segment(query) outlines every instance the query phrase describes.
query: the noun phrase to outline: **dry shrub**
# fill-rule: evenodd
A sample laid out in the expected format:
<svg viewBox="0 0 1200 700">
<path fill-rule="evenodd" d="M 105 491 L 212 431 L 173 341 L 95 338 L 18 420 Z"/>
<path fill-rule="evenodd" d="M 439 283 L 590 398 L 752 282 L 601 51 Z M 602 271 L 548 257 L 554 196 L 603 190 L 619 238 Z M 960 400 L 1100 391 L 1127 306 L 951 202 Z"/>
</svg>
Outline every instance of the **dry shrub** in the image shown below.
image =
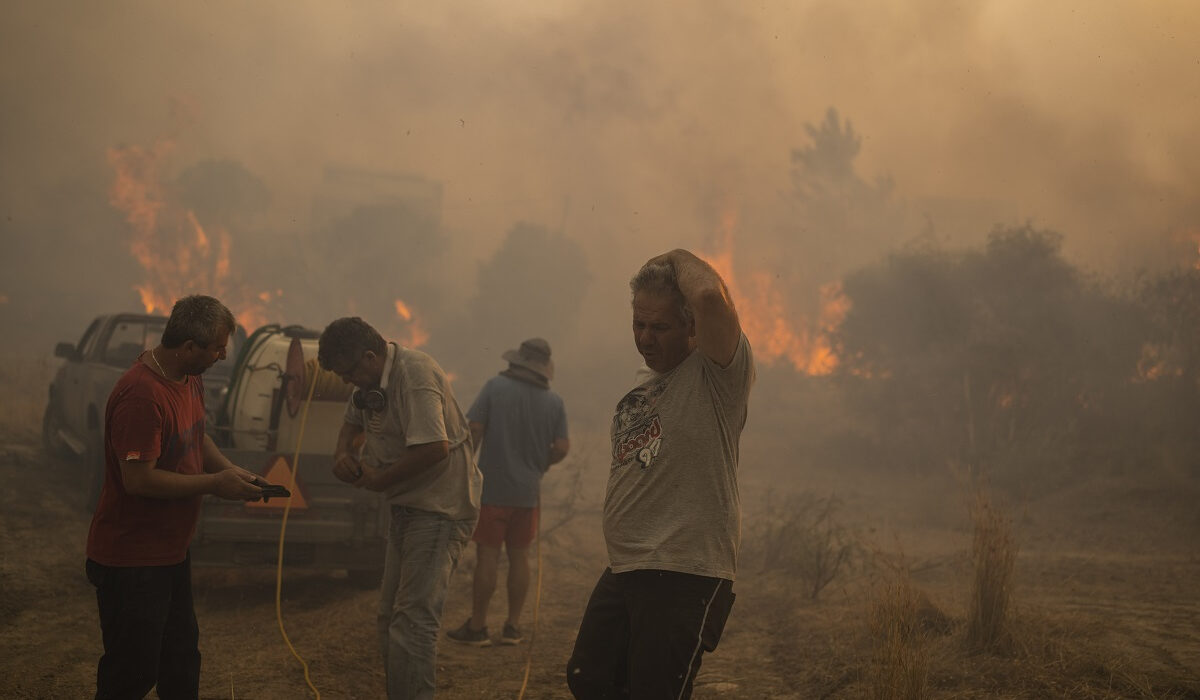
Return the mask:
<svg viewBox="0 0 1200 700">
<path fill-rule="evenodd" d="M 926 697 L 930 670 L 929 646 L 921 615 L 926 600 L 913 585 L 907 571 L 901 568 L 881 586 L 871 606 L 869 620 L 874 646 L 874 652 L 868 675 L 870 697 L 879 700 L 919 700 Z"/>
<path fill-rule="evenodd" d="M 861 549 L 857 534 L 841 524 L 836 516 L 842 502 L 834 495 L 822 497 L 807 492 L 788 497 L 781 506 L 776 506 L 769 496 L 765 510 L 748 530 L 747 549 L 761 556 L 763 572 L 777 571 L 798 577 L 803 584 L 805 594 L 811 599 L 817 599 L 821 591 L 847 568 L 854 565 Z"/>
<path fill-rule="evenodd" d="M 1011 531 L 1011 520 L 993 505 L 981 489 L 976 495 L 970 511 L 974 529 L 972 552 L 973 568 L 973 581 L 967 622 L 966 641 L 969 650 L 976 652 L 997 650 L 1009 640 L 1007 623 L 1017 546 Z"/>
</svg>

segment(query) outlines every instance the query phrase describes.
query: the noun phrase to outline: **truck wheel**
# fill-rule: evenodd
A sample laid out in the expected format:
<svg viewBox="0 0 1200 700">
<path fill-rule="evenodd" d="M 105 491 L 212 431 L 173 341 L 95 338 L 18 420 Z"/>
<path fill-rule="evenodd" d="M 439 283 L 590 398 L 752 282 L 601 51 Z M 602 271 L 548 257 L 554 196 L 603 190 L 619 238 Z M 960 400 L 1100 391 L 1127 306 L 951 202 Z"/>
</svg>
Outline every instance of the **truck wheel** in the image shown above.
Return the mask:
<svg viewBox="0 0 1200 700">
<path fill-rule="evenodd" d="M 49 455 L 58 458 L 68 458 L 75 455 L 57 435 L 64 422 L 53 404 L 48 404 L 43 415 L 42 428 L 42 442 L 44 451 Z"/>
<path fill-rule="evenodd" d="M 378 588 L 381 584 L 382 576 L 383 572 L 382 569 L 351 569 L 347 571 L 349 581 L 354 587 L 366 590 Z"/>
</svg>

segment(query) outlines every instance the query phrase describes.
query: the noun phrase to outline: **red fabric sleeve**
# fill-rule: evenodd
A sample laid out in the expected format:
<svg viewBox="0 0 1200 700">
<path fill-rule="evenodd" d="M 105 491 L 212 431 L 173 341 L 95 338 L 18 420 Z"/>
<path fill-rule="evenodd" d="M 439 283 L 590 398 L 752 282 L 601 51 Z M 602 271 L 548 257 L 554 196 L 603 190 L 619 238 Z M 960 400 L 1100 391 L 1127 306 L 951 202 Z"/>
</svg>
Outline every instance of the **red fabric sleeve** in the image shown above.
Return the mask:
<svg viewBox="0 0 1200 700">
<path fill-rule="evenodd" d="M 110 417 L 109 436 L 113 451 L 118 461 L 154 461 L 160 457 L 162 441 L 163 417 L 160 408 L 148 399 L 137 398 L 124 401 L 116 405 Z"/>
</svg>

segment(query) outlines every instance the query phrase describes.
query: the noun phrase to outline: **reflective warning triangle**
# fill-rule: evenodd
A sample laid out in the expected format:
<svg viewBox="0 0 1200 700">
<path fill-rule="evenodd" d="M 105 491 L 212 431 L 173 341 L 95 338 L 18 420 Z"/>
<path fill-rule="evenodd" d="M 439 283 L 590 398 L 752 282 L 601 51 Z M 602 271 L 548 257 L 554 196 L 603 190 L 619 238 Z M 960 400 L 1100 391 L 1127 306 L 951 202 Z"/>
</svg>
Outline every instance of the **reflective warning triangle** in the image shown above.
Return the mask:
<svg viewBox="0 0 1200 700">
<path fill-rule="evenodd" d="M 261 509 L 283 510 L 290 499 L 290 511 L 307 510 L 308 505 L 298 481 L 293 485 L 291 471 L 287 459 L 281 455 L 277 455 L 262 477 L 268 482 L 288 488 L 291 493 L 291 497 L 273 497 L 268 501 L 249 501 L 245 503 L 246 508 Z"/>
</svg>

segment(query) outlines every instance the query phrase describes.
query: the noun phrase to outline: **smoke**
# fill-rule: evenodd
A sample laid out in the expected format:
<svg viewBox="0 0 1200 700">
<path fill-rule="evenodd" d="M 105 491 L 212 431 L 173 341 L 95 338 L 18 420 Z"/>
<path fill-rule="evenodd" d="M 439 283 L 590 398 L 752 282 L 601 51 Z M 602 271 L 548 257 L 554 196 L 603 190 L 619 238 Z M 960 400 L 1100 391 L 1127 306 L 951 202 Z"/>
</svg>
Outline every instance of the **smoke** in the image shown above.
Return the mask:
<svg viewBox="0 0 1200 700">
<path fill-rule="evenodd" d="M 722 216 L 734 211 L 736 265 L 813 271 L 803 260 L 837 260 L 831 278 L 922 232 L 957 241 L 978 241 L 995 224 L 1029 220 L 1064 233 L 1067 255 L 1098 267 L 1165 264 L 1199 222 L 1200 138 L 1193 128 L 1200 98 L 1194 37 L 1200 35 L 1200 7 L 1183 0 L 1144 6 L 1070 2 L 1049 6 L 1029 0 L 715 3 L 395 3 L 255 2 L 162 3 L 116 2 L 15 3 L 0 28 L 0 102 L 6 121 L 0 149 L 0 222 L 4 250 L 0 319 L 39 348 L 72 335 L 96 312 L 136 307 L 141 272 L 128 253 L 129 229 L 108 203 L 107 148 L 172 140 L 176 175 L 203 162 L 234 163 L 269 190 L 264 211 L 233 236 L 235 250 L 268 251 L 319 229 L 313 212 L 327 166 L 416 175 L 441 184 L 440 220 L 449 244 L 441 265 L 444 298 L 471 299 L 479 267 L 494 255 L 515 223 L 528 221 L 578 241 L 587 257 L 591 279 L 577 335 L 556 345 L 570 351 L 637 359 L 627 338 L 627 279 L 641 261 L 669 247 L 712 248 L 722 239 Z M 789 157 L 831 106 L 852 122 L 863 143 L 855 167 L 863 181 L 890 176 L 897 220 L 886 235 L 830 235 L 830 220 L 794 224 Z M 803 308 L 832 279 L 789 281 Z"/>
</svg>

